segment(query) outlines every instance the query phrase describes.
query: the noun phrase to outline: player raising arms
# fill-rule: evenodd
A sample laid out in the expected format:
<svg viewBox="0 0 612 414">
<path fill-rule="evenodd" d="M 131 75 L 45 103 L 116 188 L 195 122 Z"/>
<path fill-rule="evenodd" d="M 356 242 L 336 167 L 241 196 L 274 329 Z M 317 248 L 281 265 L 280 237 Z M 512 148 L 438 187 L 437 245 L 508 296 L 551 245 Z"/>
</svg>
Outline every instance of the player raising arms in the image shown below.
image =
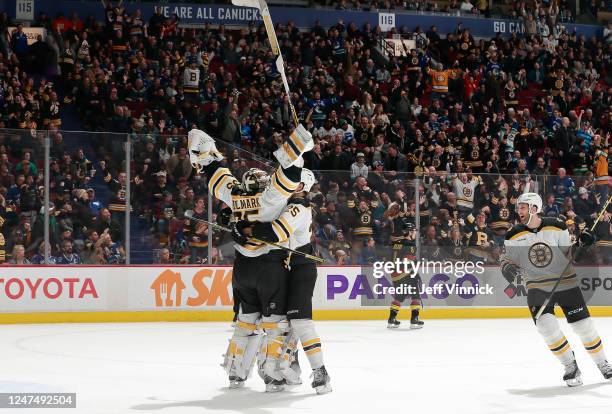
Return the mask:
<svg viewBox="0 0 612 414">
<path fill-rule="evenodd" d="M 264 365 L 266 391 L 274 392 L 283 389 L 285 381 L 276 368 L 279 356 L 277 342 L 283 342 L 289 327 L 286 317 L 285 305 L 287 292 L 286 280 L 287 272 L 284 261 L 288 257 L 284 250 L 273 248 L 269 245 L 241 239 L 238 229 L 234 227 L 235 237 L 243 242 L 235 246 L 236 254 L 233 270 L 233 285 L 240 307 L 239 314 L 223 365 L 229 376 L 230 388 L 240 388 L 249 375 L 253 361 L 259 347 L 260 337 L 257 333 L 256 323 L 261 317 L 264 333 L 264 346 L 269 356 Z M 204 171 L 209 178 L 208 187 L 210 193 L 230 207 L 235 218 L 262 222 L 271 221 L 280 215 L 288 199 L 299 185 L 301 176 L 302 153 L 313 148 L 312 137 L 300 124 L 281 147 L 274 153 L 281 165 L 271 178 L 263 170 L 251 169 L 245 173 L 241 184 L 221 162 L 223 157 L 216 148 L 214 139 L 201 130 L 194 129 L 188 133 L 190 161 L 197 171 Z"/>
<path fill-rule="evenodd" d="M 312 317 L 312 299 L 317 276 L 317 269 L 314 260 L 295 254 L 291 254 L 289 258 L 289 269 L 287 304 L 287 317 L 289 321 L 291 330 L 285 339 L 282 350 L 283 357 L 279 368 L 285 378 L 293 384 L 301 383 L 299 379 L 299 365 L 291 364 L 294 359 L 297 339 L 299 339 L 311 365 L 313 379 L 312 386 L 318 394 L 328 393 L 332 390 L 329 376 L 324 365 L 320 338 L 316 331 Z M 301 176 L 301 181 L 284 210 L 275 221 L 263 223 L 251 223 L 247 221 L 236 223 L 244 235 L 271 242 L 287 244 L 292 249 L 309 254 L 314 254 L 314 249 L 311 243 L 312 231 L 312 212 L 310 204 L 306 196 L 316 181 L 314 174 L 309 169 L 302 169 Z"/>
<path fill-rule="evenodd" d="M 568 323 L 580 338 L 583 344 L 606 380 L 612 378 L 612 366 L 607 362 L 601 340 L 590 316 L 589 310 L 578 285 L 578 280 L 572 263 L 568 263 L 569 259 L 580 255 L 582 251 L 594 242 L 593 236 L 588 231 L 581 233 L 576 244 L 572 245 L 569 233 L 564 222 L 556 218 L 541 218 L 537 215 L 542 211 L 542 199 L 537 193 L 524 193 L 517 198 L 517 213 L 521 222 L 507 233 L 505 243 L 505 251 L 502 257 L 502 274 L 509 282 L 514 283 L 520 271 L 526 281 L 528 305 L 538 331 L 552 352 L 565 367 L 563 379 L 569 387 L 582 385 L 581 373 L 577 365 L 574 354 L 554 315 L 554 304 L 558 305 L 564 313 Z M 540 317 L 536 319 L 538 312 L 558 280 L 558 286 Z"/>
</svg>

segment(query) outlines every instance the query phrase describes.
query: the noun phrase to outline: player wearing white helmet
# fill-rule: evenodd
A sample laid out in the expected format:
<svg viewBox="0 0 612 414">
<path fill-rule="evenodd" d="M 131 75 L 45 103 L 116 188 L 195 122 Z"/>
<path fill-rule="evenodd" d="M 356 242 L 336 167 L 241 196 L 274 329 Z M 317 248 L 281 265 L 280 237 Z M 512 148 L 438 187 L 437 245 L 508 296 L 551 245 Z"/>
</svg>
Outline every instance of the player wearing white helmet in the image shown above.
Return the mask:
<svg viewBox="0 0 612 414">
<path fill-rule="evenodd" d="M 565 223 L 557 218 L 542 218 L 538 216 L 542 209 L 542 199 L 537 193 L 524 193 L 518 197 L 516 207 L 520 222 L 507 233 L 505 241 L 505 250 L 502 256 L 502 274 L 510 283 L 514 283 L 519 273 L 526 282 L 528 293 L 527 302 L 538 331 L 552 352 L 565 367 L 563 379 L 569 386 L 582 385 L 581 373 L 577 365 L 574 354 L 554 315 L 554 305 L 558 305 L 564 313 L 569 324 L 580 338 L 584 346 L 606 379 L 612 378 L 612 366 L 607 362 L 601 340 L 590 317 L 589 311 L 582 294 L 573 264 L 569 263 L 573 249 L 585 249 L 594 242 L 593 236 L 587 231 L 579 236 L 577 244 L 573 246 Z M 561 279 L 549 303 L 538 320 L 535 317 L 559 278 Z"/>
<path fill-rule="evenodd" d="M 259 347 L 260 337 L 257 332 L 257 322 L 261 317 L 263 329 L 266 333 L 264 345 L 269 356 L 264 365 L 267 374 L 264 379 L 267 391 L 277 391 L 283 388 L 285 379 L 275 371 L 280 355 L 276 342 L 283 339 L 290 326 L 286 318 L 287 270 L 284 262 L 288 256 L 284 251 L 263 243 L 256 243 L 249 240 L 234 225 L 232 235 L 235 241 L 236 257 L 234 264 L 232 282 L 236 301 L 240 307 L 235 329 L 225 356 L 223 366 L 228 374 L 231 388 L 241 387 L 249 375 L 252 365 L 250 355 L 255 355 Z M 312 137 L 300 124 L 287 140 L 275 153 L 281 165 L 271 177 L 260 169 L 251 169 L 245 173 L 241 184 L 221 162 L 224 158 L 217 149 L 213 138 L 203 131 L 195 129 L 188 133 L 190 161 L 198 172 L 204 171 L 208 177 L 208 190 L 218 199 L 224 202 L 231 210 L 235 220 L 245 219 L 255 222 L 270 222 L 279 216 L 285 207 L 288 199 L 298 187 L 301 178 L 302 154 L 313 148 Z"/>
<path fill-rule="evenodd" d="M 280 344 L 283 355 L 279 368 L 282 374 L 290 384 L 301 384 L 299 364 L 297 364 L 297 341 L 299 340 L 313 370 L 313 379 L 312 386 L 320 395 L 331 391 L 330 378 L 324 365 L 320 338 L 316 331 L 312 316 L 312 298 L 317 276 L 316 264 L 311 260 L 299 255 L 290 255 L 287 304 L 287 315 L 291 330 Z M 239 223 L 238 226 L 250 235 L 258 239 L 285 244 L 290 248 L 314 255 L 314 249 L 311 242 L 312 232 L 312 212 L 310 203 L 305 196 L 316 182 L 314 174 L 310 170 L 303 168 L 301 175 L 300 184 L 289 201 L 285 209 L 276 220 L 268 223 Z M 259 357 L 264 362 L 269 356 L 264 354 Z"/>
</svg>

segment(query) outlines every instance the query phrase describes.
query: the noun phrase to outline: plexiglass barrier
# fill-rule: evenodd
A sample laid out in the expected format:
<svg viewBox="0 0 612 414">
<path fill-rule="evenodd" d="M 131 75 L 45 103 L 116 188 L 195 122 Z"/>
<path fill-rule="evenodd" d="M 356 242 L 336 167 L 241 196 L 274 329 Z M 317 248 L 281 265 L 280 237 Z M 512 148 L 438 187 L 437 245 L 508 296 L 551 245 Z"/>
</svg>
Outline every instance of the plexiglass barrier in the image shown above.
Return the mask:
<svg viewBox="0 0 612 414">
<path fill-rule="evenodd" d="M 0 263 L 65 265 L 70 264 L 230 264 L 234 257 L 233 241 L 227 231 L 211 230 L 205 221 L 218 223 L 221 210 L 227 206 L 208 193 L 206 173 L 195 171 L 189 161 L 186 136 L 120 134 L 67 131 L 1 130 L 0 135 Z M 498 265 L 507 231 L 518 222 L 515 206 L 519 195 L 528 191 L 540 194 L 544 202 L 542 216 L 560 218 L 574 239 L 585 229 L 593 225 L 610 193 L 608 180 L 594 178 L 591 172 L 567 177 L 562 169 L 557 175 L 502 174 L 476 170 L 472 173 L 439 171 L 416 173 L 384 171 L 381 163 L 376 168 L 357 168 L 350 171 L 315 171 L 318 182 L 308 196 L 313 208 L 313 239 L 318 253 L 329 265 L 365 265 L 404 256 L 408 245 L 414 245 L 419 257 L 452 260 L 478 259 L 489 265 Z M 277 167 L 267 144 L 249 152 L 220 141 L 218 147 L 225 157 L 223 164 L 240 181 L 248 168 L 261 168 L 271 175 Z M 582 260 L 589 264 L 609 264 L 611 256 L 610 214 L 605 212 L 595 228 L 596 244 Z M 188 219 L 184 214 L 191 211 L 198 220 Z"/>
</svg>

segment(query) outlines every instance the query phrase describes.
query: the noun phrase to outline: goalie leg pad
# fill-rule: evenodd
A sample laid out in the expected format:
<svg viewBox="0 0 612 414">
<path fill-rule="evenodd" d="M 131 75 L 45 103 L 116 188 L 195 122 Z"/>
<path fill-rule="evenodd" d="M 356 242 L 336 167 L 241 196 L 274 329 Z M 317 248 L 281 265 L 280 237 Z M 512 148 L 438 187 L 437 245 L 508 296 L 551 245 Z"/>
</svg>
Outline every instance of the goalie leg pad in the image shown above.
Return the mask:
<svg viewBox="0 0 612 414">
<path fill-rule="evenodd" d="M 300 376 L 301 372 L 297 358 L 297 345 L 299 338 L 296 334 L 294 329 L 290 328 L 289 332 L 286 334 L 284 344 L 281 352 L 280 369 L 283 376 L 289 385 L 298 385 L 302 383 Z"/>
<path fill-rule="evenodd" d="M 557 319 L 553 314 L 545 313 L 538 320 L 536 324 L 538 331 L 548 346 L 551 351 L 559 360 L 562 364 L 566 365 L 575 360 L 574 354 L 569 343 L 560 328 Z"/>
<path fill-rule="evenodd" d="M 262 317 L 262 327 L 265 333 L 263 344 L 261 348 L 262 355 L 257 358 L 261 361 L 260 374 L 266 382 L 268 378 L 279 381 L 284 379 L 280 370 L 280 365 L 285 339 L 289 331 L 289 323 L 284 315 L 271 315 Z"/>
<path fill-rule="evenodd" d="M 320 338 L 315 328 L 314 321 L 311 319 L 295 319 L 290 321 L 292 329 L 295 331 L 296 336 L 299 338 L 305 353 L 313 370 L 320 368 L 324 365 Z"/>
<path fill-rule="evenodd" d="M 236 323 L 235 329 L 224 358 L 223 367 L 231 378 L 237 378 L 244 381 L 249 376 L 255 360 L 261 339 L 261 335 L 257 328 L 256 322 L 259 317 L 259 313 L 253 313 L 251 314 L 240 314 Z"/>
<path fill-rule="evenodd" d="M 304 126 L 300 124 L 291 134 L 288 138 L 274 153 L 275 156 L 283 168 L 288 168 L 296 163 L 303 153 L 310 151 L 314 147 L 314 143 L 312 139 L 312 135 L 308 132 Z"/>
<path fill-rule="evenodd" d="M 606 359 L 601 339 L 597 331 L 591 318 L 589 317 L 570 324 L 575 333 L 579 336 L 585 348 L 596 364 L 604 363 Z"/>
</svg>

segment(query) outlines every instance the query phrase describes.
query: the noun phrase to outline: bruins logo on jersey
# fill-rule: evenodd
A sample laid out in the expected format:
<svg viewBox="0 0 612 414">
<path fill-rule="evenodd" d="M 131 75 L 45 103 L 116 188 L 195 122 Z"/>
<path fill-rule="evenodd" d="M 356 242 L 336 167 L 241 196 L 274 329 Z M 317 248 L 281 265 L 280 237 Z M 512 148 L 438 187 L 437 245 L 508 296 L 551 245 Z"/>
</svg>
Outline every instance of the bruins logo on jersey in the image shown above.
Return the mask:
<svg viewBox="0 0 612 414">
<path fill-rule="evenodd" d="M 473 149 L 475 150 L 472 150 L 471 155 L 473 160 L 477 160 L 480 158 L 479 151 L 477 149 Z"/>
<path fill-rule="evenodd" d="M 371 220 L 371 218 L 369 214 L 363 214 L 360 219 L 362 224 L 369 224 Z"/>
<path fill-rule="evenodd" d="M 560 89 L 562 89 L 564 85 L 564 81 L 561 79 L 557 79 L 555 82 L 555 88 Z"/>
<path fill-rule="evenodd" d="M 463 42 L 461 45 L 461 49 L 464 51 L 468 50 L 469 46 L 470 45 L 466 42 Z"/>
<path fill-rule="evenodd" d="M 453 252 L 455 256 L 461 256 L 463 252 L 463 248 L 459 246 L 458 246 L 454 248 Z"/>
<path fill-rule="evenodd" d="M 538 242 L 529 248 L 528 255 L 530 261 L 535 267 L 539 268 L 543 268 L 549 265 L 552 261 L 553 257 L 553 253 L 551 248 L 546 243 Z"/>
<path fill-rule="evenodd" d="M 411 61 L 412 65 L 417 66 L 419 62 L 418 58 L 414 57 L 413 57 Z"/>
<path fill-rule="evenodd" d="M 440 158 L 436 156 L 437 157 L 434 157 L 432 161 L 432 165 L 437 168 L 437 166 L 438 168 L 441 164 Z"/>
<path fill-rule="evenodd" d="M 472 189 L 468 187 L 464 187 L 463 189 L 463 193 L 465 197 L 470 197 L 472 194 Z"/>
</svg>

